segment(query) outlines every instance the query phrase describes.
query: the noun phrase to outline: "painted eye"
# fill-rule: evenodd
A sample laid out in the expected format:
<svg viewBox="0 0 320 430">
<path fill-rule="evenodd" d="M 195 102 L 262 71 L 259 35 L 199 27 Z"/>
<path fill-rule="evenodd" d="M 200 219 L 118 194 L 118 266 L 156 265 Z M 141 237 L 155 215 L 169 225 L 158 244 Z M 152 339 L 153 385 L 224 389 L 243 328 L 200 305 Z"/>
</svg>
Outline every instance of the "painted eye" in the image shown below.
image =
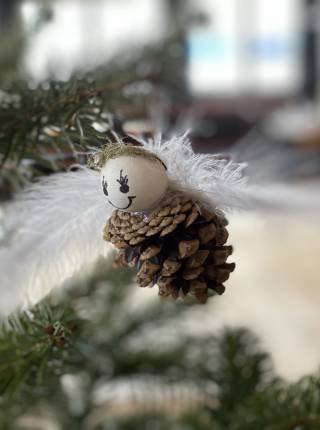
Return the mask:
<svg viewBox="0 0 320 430">
<path fill-rule="evenodd" d="M 124 193 L 128 193 L 129 192 L 128 179 L 127 175 L 123 176 L 122 172 L 123 172 L 122 168 L 120 171 L 120 178 L 116 180 L 120 185 L 120 189 L 119 187 L 120 192 Z"/>
<path fill-rule="evenodd" d="M 104 177 L 103 178 L 102 185 L 104 194 L 107 196 L 108 196 L 107 183 Z"/>
</svg>

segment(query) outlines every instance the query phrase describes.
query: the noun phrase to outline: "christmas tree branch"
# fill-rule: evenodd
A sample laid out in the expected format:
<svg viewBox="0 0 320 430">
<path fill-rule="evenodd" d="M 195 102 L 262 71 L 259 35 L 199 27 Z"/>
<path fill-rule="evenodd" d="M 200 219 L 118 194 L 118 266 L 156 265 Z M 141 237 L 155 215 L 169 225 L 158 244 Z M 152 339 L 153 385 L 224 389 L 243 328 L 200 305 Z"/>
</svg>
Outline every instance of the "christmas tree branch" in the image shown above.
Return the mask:
<svg viewBox="0 0 320 430">
<path fill-rule="evenodd" d="M 54 155 L 71 153 L 71 157 L 76 158 L 74 151 L 85 152 L 89 147 L 99 144 L 109 130 L 117 131 L 115 124 L 111 120 L 112 116 L 110 112 L 117 111 L 121 116 L 121 106 L 125 107 L 127 115 L 129 103 L 132 114 L 138 115 L 146 115 L 146 107 L 151 98 L 154 86 L 171 87 L 172 83 L 172 61 L 163 55 L 173 41 L 169 40 L 158 46 L 147 48 L 126 61 L 115 61 L 87 73 L 76 73 L 66 82 L 55 81 L 51 80 L 43 83 L 34 88 L 27 82 L 16 83 L 8 90 L 0 91 L 0 165 L 9 169 L 13 161 L 16 165 L 25 158 L 43 160 L 48 168 L 48 158 L 50 167 L 55 170 L 63 168 L 61 164 L 52 162 Z M 146 86 L 147 92 L 142 93 L 138 89 L 140 84 Z M 158 61 L 159 56 L 167 59 L 160 65 Z"/>
<path fill-rule="evenodd" d="M 66 358 L 67 347 L 73 343 L 76 329 L 79 321 L 72 313 L 70 309 L 68 313 L 62 313 L 60 308 L 51 308 L 43 305 L 37 307 L 29 312 L 14 316 L 7 323 L 3 324 L 0 333 L 0 396 L 4 394 L 8 395 L 12 395 L 23 385 L 42 384 L 47 376 L 48 371 L 56 373 L 61 366 L 61 362 Z"/>
</svg>

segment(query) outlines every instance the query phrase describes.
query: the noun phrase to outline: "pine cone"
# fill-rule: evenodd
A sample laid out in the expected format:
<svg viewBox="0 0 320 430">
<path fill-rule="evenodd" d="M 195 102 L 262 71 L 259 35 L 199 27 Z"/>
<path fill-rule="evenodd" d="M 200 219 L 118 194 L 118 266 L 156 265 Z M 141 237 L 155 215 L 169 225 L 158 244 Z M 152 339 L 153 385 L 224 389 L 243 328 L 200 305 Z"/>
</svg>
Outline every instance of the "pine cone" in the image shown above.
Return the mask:
<svg viewBox="0 0 320 430">
<path fill-rule="evenodd" d="M 158 285 L 160 296 L 171 296 L 177 298 L 181 295 L 193 294 L 200 302 L 205 303 L 208 297 L 208 291 L 212 290 L 221 295 L 225 290 L 224 284 L 235 267 L 235 263 L 227 263 L 227 259 L 232 253 L 232 246 L 224 246 L 228 238 L 227 221 L 222 212 L 217 210 L 211 212 L 199 206 L 196 202 L 180 193 L 171 192 L 159 209 L 148 215 L 139 213 L 133 213 L 116 210 L 106 224 L 104 231 L 104 239 L 114 244 L 120 251 L 118 262 L 138 269 L 137 280 L 138 285 L 142 287 Z"/>
</svg>

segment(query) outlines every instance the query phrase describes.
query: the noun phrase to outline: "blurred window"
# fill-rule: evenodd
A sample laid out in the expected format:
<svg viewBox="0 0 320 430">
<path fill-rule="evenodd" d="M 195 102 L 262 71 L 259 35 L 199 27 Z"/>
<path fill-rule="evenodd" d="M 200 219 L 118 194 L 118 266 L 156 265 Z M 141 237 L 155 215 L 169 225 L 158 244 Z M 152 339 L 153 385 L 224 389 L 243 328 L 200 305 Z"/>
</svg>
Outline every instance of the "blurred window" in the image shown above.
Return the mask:
<svg viewBox="0 0 320 430">
<path fill-rule="evenodd" d="M 73 70 L 80 68 L 91 68 L 112 58 L 120 58 L 124 55 L 129 54 L 132 49 L 139 48 L 151 43 L 156 42 L 163 37 L 165 21 L 165 10 L 162 0 L 91 0 L 86 2 L 77 0 L 52 1 L 53 20 L 40 31 L 31 41 L 25 60 L 27 69 L 33 78 L 37 80 L 45 79 L 51 74 L 58 78 L 68 79 Z M 26 26 L 33 20 L 39 6 L 39 1 L 24 1 L 22 11 Z"/>
<path fill-rule="evenodd" d="M 188 79 L 193 95 L 247 95 L 251 93 L 255 95 L 266 96 L 284 96 L 296 93 L 302 85 L 303 73 L 302 39 L 303 35 L 303 0 L 197 0 L 196 4 L 191 5 L 192 15 L 206 15 L 205 25 L 194 27 L 189 31 L 187 40 L 188 48 Z"/>
</svg>

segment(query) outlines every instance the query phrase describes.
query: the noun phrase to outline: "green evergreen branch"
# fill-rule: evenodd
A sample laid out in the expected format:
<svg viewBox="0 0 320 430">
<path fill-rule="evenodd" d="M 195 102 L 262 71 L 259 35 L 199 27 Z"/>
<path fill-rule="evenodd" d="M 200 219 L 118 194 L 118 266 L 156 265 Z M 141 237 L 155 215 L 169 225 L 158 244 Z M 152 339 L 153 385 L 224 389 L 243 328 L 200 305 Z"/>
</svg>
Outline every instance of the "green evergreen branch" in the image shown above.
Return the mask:
<svg viewBox="0 0 320 430">
<path fill-rule="evenodd" d="M 282 381 L 277 381 L 267 386 L 264 391 L 253 393 L 249 400 L 239 407 L 237 412 L 233 418 L 234 422 L 231 430 L 254 430 L 258 428 L 262 428 L 268 430 L 293 430 L 297 429 L 306 430 L 315 430 L 320 428 L 320 377 L 306 377 L 293 384 L 287 384 Z"/>
<path fill-rule="evenodd" d="M 62 152 L 64 156 L 70 152 L 70 141 L 74 150 L 85 152 L 90 146 L 98 145 L 105 136 L 105 132 L 112 129 L 112 125 L 108 119 L 110 112 L 117 110 L 122 106 L 130 104 L 131 114 L 139 112 L 146 115 L 146 106 L 154 86 L 172 86 L 171 60 L 167 58 L 160 66 L 158 60 L 168 48 L 173 41 L 166 41 L 162 45 L 148 48 L 126 61 L 116 61 L 87 73 L 75 73 L 67 82 L 49 81 L 32 88 L 28 82 L 16 82 L 10 90 L 0 91 L 0 163 L 3 168 L 10 159 L 17 164 L 25 158 L 37 158 L 45 161 Z M 150 95 L 143 95 L 133 89 L 141 83 L 148 83 L 150 89 Z M 101 124 L 104 132 L 98 133 L 96 124 Z"/>
<path fill-rule="evenodd" d="M 54 373 L 61 369 L 62 362 L 68 355 L 68 347 L 73 341 L 75 334 L 75 328 L 79 321 L 77 317 L 70 311 L 64 315 L 59 308 L 50 308 L 44 305 L 40 305 L 31 311 L 20 314 L 13 317 L 6 323 L 2 325 L 0 332 L 0 396 L 5 394 L 10 396 L 14 394 L 19 387 L 36 384 L 39 385 L 43 382 L 50 368 L 49 373 Z"/>
</svg>

